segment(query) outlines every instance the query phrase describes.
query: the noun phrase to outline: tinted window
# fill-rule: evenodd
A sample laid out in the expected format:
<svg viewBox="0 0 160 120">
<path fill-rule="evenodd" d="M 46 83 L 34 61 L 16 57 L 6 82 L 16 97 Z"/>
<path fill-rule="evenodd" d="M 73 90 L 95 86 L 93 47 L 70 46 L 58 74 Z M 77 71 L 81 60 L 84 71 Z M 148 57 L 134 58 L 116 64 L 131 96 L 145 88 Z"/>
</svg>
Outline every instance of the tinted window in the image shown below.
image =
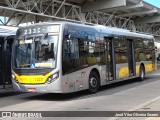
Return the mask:
<svg viewBox="0 0 160 120">
<path fill-rule="evenodd" d="M 98 58 L 99 54 L 99 48 L 98 37 L 96 37 L 96 33 L 88 33 L 83 31 L 71 32 L 67 32 L 67 30 L 66 29 L 64 33 L 63 46 L 63 72 L 64 74 L 69 72 L 73 72 L 84 68 L 89 66 L 97 64 L 99 60 Z"/>
<path fill-rule="evenodd" d="M 144 46 L 143 39 L 135 39 L 134 42 L 135 46 L 134 44 L 135 48 L 135 56 L 136 62 L 144 61 L 146 58 L 145 57 L 144 50 Z"/>
<path fill-rule="evenodd" d="M 155 55 L 154 42 L 151 40 L 146 39 L 142 42 L 144 43 L 144 48 L 145 60 L 148 61 L 152 61 L 150 60 L 155 59 Z"/>
<path fill-rule="evenodd" d="M 116 62 L 117 64 L 122 63 L 127 63 L 128 61 L 127 51 L 127 47 L 126 40 L 122 37 L 116 37 L 115 40 L 115 56 Z"/>
</svg>

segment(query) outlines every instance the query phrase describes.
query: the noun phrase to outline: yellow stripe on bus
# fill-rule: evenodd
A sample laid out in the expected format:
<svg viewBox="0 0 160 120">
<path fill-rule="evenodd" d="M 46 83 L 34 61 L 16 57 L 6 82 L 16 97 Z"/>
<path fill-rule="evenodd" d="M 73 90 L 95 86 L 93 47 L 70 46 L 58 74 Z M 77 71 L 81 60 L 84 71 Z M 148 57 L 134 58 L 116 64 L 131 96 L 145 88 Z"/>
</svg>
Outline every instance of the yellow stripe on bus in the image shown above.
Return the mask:
<svg viewBox="0 0 160 120">
<path fill-rule="evenodd" d="M 129 71 L 128 67 L 121 67 L 119 73 L 119 78 L 128 77 L 129 75 Z M 145 72 L 149 72 L 153 71 L 157 69 L 157 64 L 145 64 Z M 140 65 L 137 65 L 136 68 L 136 75 L 139 75 L 140 69 Z"/>
<path fill-rule="evenodd" d="M 154 66 L 154 70 L 157 70 L 157 64 L 153 64 Z"/>
<path fill-rule="evenodd" d="M 145 64 L 145 72 L 149 72 L 157 70 L 157 64 Z M 140 71 L 140 66 L 138 64 L 136 67 L 136 75 L 138 75 Z"/>
<path fill-rule="evenodd" d="M 120 68 L 119 74 L 119 78 L 128 77 L 129 75 L 129 71 L 128 67 L 124 67 Z"/>
<path fill-rule="evenodd" d="M 138 64 L 136 67 L 136 75 L 138 75 L 140 70 L 140 66 Z"/>
<path fill-rule="evenodd" d="M 48 77 L 52 75 L 49 73 L 48 74 L 44 76 L 42 75 L 22 75 L 20 76 L 16 74 L 14 74 L 17 79 L 19 83 L 24 84 L 44 84 L 48 78 Z"/>
<path fill-rule="evenodd" d="M 145 64 L 145 72 L 149 72 L 154 70 L 153 65 L 154 64 Z"/>
</svg>

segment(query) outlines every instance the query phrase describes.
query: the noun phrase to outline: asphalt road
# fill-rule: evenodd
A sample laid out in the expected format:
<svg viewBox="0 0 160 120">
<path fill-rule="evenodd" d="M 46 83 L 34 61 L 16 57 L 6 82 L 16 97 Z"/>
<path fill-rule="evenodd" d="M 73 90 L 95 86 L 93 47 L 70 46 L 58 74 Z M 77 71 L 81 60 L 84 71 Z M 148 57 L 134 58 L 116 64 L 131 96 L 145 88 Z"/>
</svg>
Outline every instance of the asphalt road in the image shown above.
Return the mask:
<svg viewBox="0 0 160 120">
<path fill-rule="evenodd" d="M 139 81 L 136 79 L 126 81 L 102 87 L 98 93 L 90 95 L 85 91 L 69 94 L 44 94 L 30 93 L 8 92 L 0 92 L 0 111 L 122 111 L 135 110 L 139 106 L 155 98 L 160 96 L 160 68 L 159 70 L 147 76 L 145 80 L 143 81 Z M 59 118 L 53 118 L 56 119 L 61 119 Z M 102 118 L 100 119 L 105 119 L 106 120 L 106 118 Z M 85 119 L 84 117 L 83 120 Z"/>
</svg>

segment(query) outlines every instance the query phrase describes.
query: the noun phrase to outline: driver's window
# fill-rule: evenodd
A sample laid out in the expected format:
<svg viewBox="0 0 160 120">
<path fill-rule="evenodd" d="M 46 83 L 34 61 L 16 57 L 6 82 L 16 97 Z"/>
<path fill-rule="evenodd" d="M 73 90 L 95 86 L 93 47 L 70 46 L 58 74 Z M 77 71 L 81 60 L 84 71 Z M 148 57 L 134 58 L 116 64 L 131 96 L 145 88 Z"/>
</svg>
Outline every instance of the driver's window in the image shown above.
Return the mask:
<svg viewBox="0 0 160 120">
<path fill-rule="evenodd" d="M 36 54 L 35 52 L 35 57 L 39 62 L 53 60 L 51 59 L 55 59 L 55 54 L 57 53 L 53 53 L 56 51 L 56 44 L 55 44 L 58 38 L 56 37 L 58 36 L 48 36 L 47 39 L 43 39 L 43 37 L 39 37 L 35 38 L 35 48 Z"/>
</svg>

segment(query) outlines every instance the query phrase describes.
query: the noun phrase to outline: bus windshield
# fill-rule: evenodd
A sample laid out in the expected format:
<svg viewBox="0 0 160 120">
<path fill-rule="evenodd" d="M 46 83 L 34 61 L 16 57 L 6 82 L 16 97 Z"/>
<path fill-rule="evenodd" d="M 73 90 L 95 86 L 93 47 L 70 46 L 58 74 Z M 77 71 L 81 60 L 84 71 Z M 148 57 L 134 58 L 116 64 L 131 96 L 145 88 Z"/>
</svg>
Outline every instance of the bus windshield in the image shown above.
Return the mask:
<svg viewBox="0 0 160 120">
<path fill-rule="evenodd" d="M 57 67 L 55 66 L 57 54 L 57 47 L 58 39 L 58 35 L 54 35 L 50 36 L 47 34 L 41 36 L 27 37 L 23 38 L 25 39 L 20 39 L 16 41 L 15 46 L 15 54 L 14 58 L 15 62 L 14 63 L 14 67 L 18 69 L 23 69 L 29 68 L 33 69 L 40 68 L 53 68 Z"/>
</svg>

